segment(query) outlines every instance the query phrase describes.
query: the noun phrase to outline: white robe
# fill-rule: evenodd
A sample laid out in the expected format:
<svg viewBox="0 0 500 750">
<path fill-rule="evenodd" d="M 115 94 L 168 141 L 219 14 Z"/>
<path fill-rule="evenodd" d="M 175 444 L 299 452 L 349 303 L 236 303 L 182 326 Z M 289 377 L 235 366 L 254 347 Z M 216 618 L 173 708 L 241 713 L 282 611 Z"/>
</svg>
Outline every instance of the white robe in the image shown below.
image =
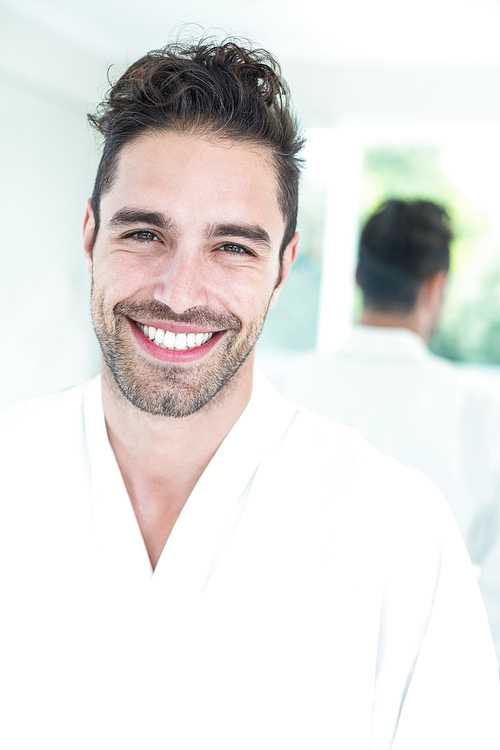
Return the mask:
<svg viewBox="0 0 500 750">
<path fill-rule="evenodd" d="M 500 387 L 431 353 L 417 334 L 404 328 L 357 325 L 344 345 L 330 354 L 306 354 L 268 372 L 270 377 L 283 395 L 330 419 L 352 428 L 380 450 L 395 459 L 422 472 L 434 482 L 450 506 L 477 572 L 497 651 L 500 661 Z"/>
<path fill-rule="evenodd" d="M 6 718 L 0 726 L 0 746 L 8 748 L 167 748 L 171 750 L 283 748 L 391 750 L 499 750 L 500 695 L 493 646 L 471 564 L 447 506 L 433 485 L 423 476 L 384 457 L 353 433 L 282 400 L 262 377 L 257 377 L 250 403 L 202 475 L 174 527 L 154 573 L 106 433 L 98 379 L 85 386 L 8 409 L 0 418 L 2 486 L 1 527 L 2 615 L 2 703 Z"/>
</svg>

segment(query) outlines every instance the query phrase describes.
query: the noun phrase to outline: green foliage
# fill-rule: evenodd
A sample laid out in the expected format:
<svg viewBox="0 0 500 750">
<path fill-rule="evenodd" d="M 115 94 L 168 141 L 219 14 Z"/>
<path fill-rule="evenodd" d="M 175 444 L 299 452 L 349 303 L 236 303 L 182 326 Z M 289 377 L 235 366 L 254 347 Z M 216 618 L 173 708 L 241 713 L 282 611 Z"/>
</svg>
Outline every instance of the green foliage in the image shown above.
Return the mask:
<svg viewBox="0 0 500 750">
<path fill-rule="evenodd" d="M 280 295 L 279 301 L 275 308 L 269 311 L 263 332 L 259 340 L 259 348 L 290 350 L 302 350 L 311 349 L 315 346 L 318 321 L 318 305 L 320 285 L 320 263 L 300 256 L 297 261 Z"/>
<path fill-rule="evenodd" d="M 401 146 L 399 147 L 376 147 L 367 149 L 365 153 L 363 171 L 362 215 L 364 219 L 383 201 L 393 197 L 410 199 L 420 197 L 444 203 L 453 190 L 439 168 L 439 152 L 436 147 L 428 146 L 417 147 L 411 146 Z"/>
</svg>

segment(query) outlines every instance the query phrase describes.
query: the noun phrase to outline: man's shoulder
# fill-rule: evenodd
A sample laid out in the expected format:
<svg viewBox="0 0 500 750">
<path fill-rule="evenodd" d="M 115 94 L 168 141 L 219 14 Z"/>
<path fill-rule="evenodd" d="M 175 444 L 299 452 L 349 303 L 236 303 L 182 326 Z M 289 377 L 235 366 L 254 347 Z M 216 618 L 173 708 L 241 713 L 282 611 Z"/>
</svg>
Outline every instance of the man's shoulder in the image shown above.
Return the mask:
<svg viewBox="0 0 500 750">
<path fill-rule="evenodd" d="M 497 379 L 494 375 L 485 373 L 478 367 L 471 365 L 455 363 L 429 352 L 426 364 L 429 386 L 436 386 L 436 391 L 442 398 L 444 403 L 448 402 L 455 412 L 460 415 L 460 421 L 456 424 L 462 426 L 462 430 L 474 435 L 479 441 L 483 435 L 487 443 L 494 441 L 494 452 L 498 450 L 498 442 L 500 438 L 500 374 Z"/>
<path fill-rule="evenodd" d="M 425 504 L 426 500 L 421 498 L 431 498 L 431 503 L 444 501 L 434 484 L 420 472 L 401 463 L 378 450 L 354 430 L 330 419 L 317 414 L 304 407 L 297 405 L 296 417 L 290 430 L 290 444 L 296 444 L 295 449 L 298 471 L 310 472 L 327 483 L 334 481 L 336 485 L 340 482 L 346 492 L 364 500 L 368 497 L 386 500 L 391 497 L 396 498 L 416 496 L 420 498 L 419 502 Z M 300 454 L 304 457 L 301 463 L 297 460 Z"/>
<path fill-rule="evenodd" d="M 279 393 L 275 385 L 271 384 L 274 397 L 292 407 L 292 417 L 282 441 L 280 449 L 284 452 L 300 454 L 304 459 L 297 464 L 298 469 L 315 466 L 322 475 L 340 467 L 346 468 L 352 465 L 364 464 L 377 471 L 408 475 L 408 473 L 421 475 L 378 450 L 352 428 L 310 409 L 290 398 Z"/>
<path fill-rule="evenodd" d="M 39 437 L 40 432 L 45 435 L 61 430 L 71 424 L 76 425 L 81 423 L 82 418 L 84 396 L 90 384 L 95 383 L 95 380 L 46 395 L 16 403 L 10 406 L 0 410 L 0 440 L 8 444 L 16 440 L 17 435 L 25 441 L 29 441 L 31 437 Z"/>
<path fill-rule="evenodd" d="M 451 512 L 442 495 L 432 481 L 420 472 L 402 464 L 379 451 L 353 430 L 298 406 L 294 418 L 275 453 L 269 456 L 258 489 L 266 498 L 266 518 L 274 507 L 278 518 L 286 517 L 288 527 L 294 526 L 307 539 L 339 534 L 350 540 L 350 544 L 363 555 L 372 548 L 374 564 L 390 565 L 397 558 L 403 567 L 413 565 L 412 560 L 418 560 L 422 549 L 427 548 L 432 565 L 436 564 L 443 538 L 449 538 L 453 547 L 461 544 Z"/>
<path fill-rule="evenodd" d="M 88 478 L 88 455 L 85 413 L 86 394 L 94 381 L 13 405 L 0 412 L 0 493 L 7 502 L 1 504 L 1 513 L 16 514 L 21 510 L 43 526 L 45 516 L 39 514 L 43 508 L 47 518 L 53 518 L 73 505 L 64 505 L 68 498 L 76 499 L 78 492 L 82 491 Z"/>
</svg>

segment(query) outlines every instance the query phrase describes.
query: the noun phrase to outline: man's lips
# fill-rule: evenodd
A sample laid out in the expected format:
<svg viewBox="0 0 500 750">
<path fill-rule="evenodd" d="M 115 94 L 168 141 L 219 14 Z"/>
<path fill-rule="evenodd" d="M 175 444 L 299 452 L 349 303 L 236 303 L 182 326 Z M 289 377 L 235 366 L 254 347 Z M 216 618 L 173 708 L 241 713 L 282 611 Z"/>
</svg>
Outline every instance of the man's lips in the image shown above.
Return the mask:
<svg viewBox="0 0 500 750">
<path fill-rule="evenodd" d="M 208 332 L 194 331 L 185 327 L 183 331 L 170 330 L 178 327 L 169 325 L 169 329 L 161 327 L 157 327 L 136 322 L 137 326 L 146 337 L 162 348 L 172 350 L 183 351 L 195 348 L 207 343 L 213 336 L 215 332 Z"/>
</svg>

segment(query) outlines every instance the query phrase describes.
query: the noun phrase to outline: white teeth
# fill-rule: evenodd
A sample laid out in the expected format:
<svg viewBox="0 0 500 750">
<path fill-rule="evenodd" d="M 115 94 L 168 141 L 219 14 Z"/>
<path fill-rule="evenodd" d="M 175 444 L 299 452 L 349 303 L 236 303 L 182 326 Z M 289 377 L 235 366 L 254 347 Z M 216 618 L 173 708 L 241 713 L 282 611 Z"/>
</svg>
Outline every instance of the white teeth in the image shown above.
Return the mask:
<svg viewBox="0 0 500 750">
<path fill-rule="evenodd" d="M 165 348 L 174 349 L 175 345 L 175 341 L 176 337 L 175 334 L 169 331 L 166 331 L 165 334 L 163 344 Z"/>
<path fill-rule="evenodd" d="M 145 326 L 138 323 L 138 327 L 143 333 L 147 337 L 157 345 L 163 348 L 174 350 L 185 350 L 197 347 L 202 345 L 212 338 L 213 333 L 191 333 L 187 334 L 183 333 L 175 334 L 172 332 L 150 326 Z"/>
<path fill-rule="evenodd" d="M 187 348 L 186 345 L 186 338 L 187 338 L 186 334 L 176 334 L 175 341 L 175 349 L 178 350 L 184 350 Z"/>
</svg>

